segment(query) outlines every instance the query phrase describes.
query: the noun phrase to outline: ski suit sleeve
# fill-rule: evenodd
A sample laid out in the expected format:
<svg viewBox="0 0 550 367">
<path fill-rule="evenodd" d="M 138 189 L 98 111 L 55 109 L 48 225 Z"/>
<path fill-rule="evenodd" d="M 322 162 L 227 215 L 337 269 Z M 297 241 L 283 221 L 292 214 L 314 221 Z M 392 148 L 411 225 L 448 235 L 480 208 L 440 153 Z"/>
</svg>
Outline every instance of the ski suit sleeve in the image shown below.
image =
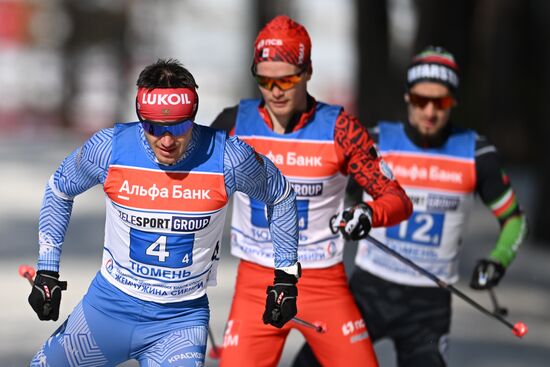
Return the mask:
<svg viewBox="0 0 550 367">
<path fill-rule="evenodd" d="M 490 254 L 490 258 L 497 261 L 505 267 L 508 267 L 513 260 L 519 247 L 526 237 L 527 231 L 526 217 L 522 211 L 508 176 L 502 167 L 496 148 L 488 142 L 485 138 L 480 136 L 476 143 L 475 162 L 476 160 L 477 191 L 485 205 L 488 206 L 500 224 L 500 233 L 497 241 L 493 249 Z"/>
<path fill-rule="evenodd" d="M 99 131 L 80 147 L 76 149 L 68 156 L 64 160 L 51 177 L 46 185 L 44 197 L 40 211 L 39 224 L 39 255 L 37 269 L 59 272 L 59 265 L 64 239 L 72 212 L 74 197 L 94 186 L 104 182 L 111 153 L 113 129 L 105 129 Z"/>
<path fill-rule="evenodd" d="M 394 225 L 408 218 L 412 212 L 412 203 L 398 182 L 394 179 L 390 169 L 376 150 L 374 143 L 367 131 L 356 118 L 342 111 L 337 121 L 335 129 L 335 141 L 342 163 L 342 173 L 351 175 L 358 185 L 374 199 L 365 203 L 372 209 L 372 226 L 377 227 Z"/>
<path fill-rule="evenodd" d="M 262 201 L 267 205 L 267 215 L 274 248 L 275 268 L 291 266 L 297 262 L 298 230 L 298 223 L 296 205 L 296 196 L 290 184 L 282 174 L 268 158 L 254 151 L 252 147 L 235 137 L 231 137 L 226 140 L 224 162 L 225 181 L 228 195 L 232 195 L 236 191 L 240 191 L 255 199 Z"/>
</svg>

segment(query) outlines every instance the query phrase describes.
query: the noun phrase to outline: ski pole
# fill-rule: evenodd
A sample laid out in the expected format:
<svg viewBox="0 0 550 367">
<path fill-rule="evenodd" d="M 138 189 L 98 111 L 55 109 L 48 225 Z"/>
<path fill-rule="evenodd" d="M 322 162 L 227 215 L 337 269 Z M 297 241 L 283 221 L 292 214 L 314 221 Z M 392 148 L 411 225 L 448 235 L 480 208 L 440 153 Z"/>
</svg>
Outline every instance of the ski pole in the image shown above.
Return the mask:
<svg viewBox="0 0 550 367">
<path fill-rule="evenodd" d="M 494 311 L 494 313 L 498 314 L 502 316 L 507 316 L 508 314 L 508 309 L 505 307 L 501 307 L 498 302 L 496 296 L 495 292 L 493 288 L 489 288 L 489 294 L 493 305 Z"/>
<path fill-rule="evenodd" d="M 20 276 L 27 279 L 32 288 L 34 286 L 34 279 L 36 272 L 34 267 L 27 265 L 21 264 L 18 270 Z M 48 315 L 52 309 L 50 302 L 45 302 L 43 306 L 43 311 L 44 315 Z M 62 291 L 67 289 L 67 282 L 59 282 L 60 287 Z"/>
<path fill-rule="evenodd" d="M 27 279 L 32 288 L 34 286 L 34 282 L 33 280 L 36 273 L 34 267 L 27 265 L 20 265 L 18 271 L 20 276 Z"/>
<path fill-rule="evenodd" d="M 217 360 L 221 357 L 223 350 L 224 346 L 218 346 L 215 342 L 213 334 L 209 325 L 208 327 L 208 333 L 209 337 L 212 347 L 208 354 L 211 359 Z M 299 324 L 313 329 L 319 333 L 325 333 L 327 330 L 326 324 L 321 322 L 317 322 L 311 323 L 296 317 L 291 320 Z"/>
<path fill-rule="evenodd" d="M 384 244 L 371 236 L 369 234 L 366 239 L 381 250 L 393 256 L 402 262 L 408 265 L 423 275 L 434 281 L 439 287 L 447 289 L 452 293 L 458 296 L 475 308 L 481 312 L 499 321 L 511 329 L 514 335 L 521 338 L 528 332 L 527 326 L 522 322 L 517 322 L 516 324 L 512 324 L 502 316 L 495 312 L 491 312 L 460 291 L 452 285 L 448 284 L 433 274 Z"/>
<path fill-rule="evenodd" d="M 313 329 L 317 332 L 319 333 L 323 333 L 327 332 L 327 328 L 325 323 L 319 322 L 317 322 L 311 323 L 296 317 L 295 317 L 291 320 L 299 324 Z"/>
<path fill-rule="evenodd" d="M 212 345 L 212 348 L 208 354 L 211 359 L 215 359 L 216 360 L 220 358 L 222 353 L 223 347 L 218 346 L 215 342 L 214 338 L 213 333 L 210 326 L 208 324 L 208 334 L 210 341 Z"/>
</svg>

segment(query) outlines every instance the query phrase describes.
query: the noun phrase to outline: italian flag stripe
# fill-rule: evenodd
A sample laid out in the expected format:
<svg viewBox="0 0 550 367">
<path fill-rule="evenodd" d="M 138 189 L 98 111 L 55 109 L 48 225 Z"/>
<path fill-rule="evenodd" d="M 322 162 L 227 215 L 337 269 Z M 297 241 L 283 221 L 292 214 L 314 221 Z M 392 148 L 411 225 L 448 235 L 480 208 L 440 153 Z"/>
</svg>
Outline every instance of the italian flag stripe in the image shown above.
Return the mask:
<svg viewBox="0 0 550 367">
<path fill-rule="evenodd" d="M 491 209 L 494 215 L 499 218 L 507 214 L 513 210 L 517 207 L 517 202 L 516 197 L 512 189 L 510 187 L 505 194 L 499 199 L 491 205 Z"/>
</svg>

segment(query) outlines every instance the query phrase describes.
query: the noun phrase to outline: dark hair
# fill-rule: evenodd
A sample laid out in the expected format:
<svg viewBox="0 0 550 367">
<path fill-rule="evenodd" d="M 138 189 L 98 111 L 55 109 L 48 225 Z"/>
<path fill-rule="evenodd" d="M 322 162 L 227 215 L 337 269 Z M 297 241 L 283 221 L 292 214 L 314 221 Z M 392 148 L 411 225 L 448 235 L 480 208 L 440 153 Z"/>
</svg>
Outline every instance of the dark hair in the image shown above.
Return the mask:
<svg viewBox="0 0 550 367">
<path fill-rule="evenodd" d="M 169 58 L 170 59 L 158 59 L 156 62 L 145 67 L 141 72 L 136 83 L 138 87 L 149 88 L 198 88 L 198 87 L 192 74 L 177 60 Z"/>
</svg>

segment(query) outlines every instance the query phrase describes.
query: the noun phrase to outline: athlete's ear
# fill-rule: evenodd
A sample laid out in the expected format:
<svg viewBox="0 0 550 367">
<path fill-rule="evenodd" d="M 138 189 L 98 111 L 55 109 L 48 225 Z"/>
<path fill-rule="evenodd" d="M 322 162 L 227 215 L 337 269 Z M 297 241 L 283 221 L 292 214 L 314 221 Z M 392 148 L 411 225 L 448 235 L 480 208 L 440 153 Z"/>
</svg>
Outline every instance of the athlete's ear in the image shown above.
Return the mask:
<svg viewBox="0 0 550 367">
<path fill-rule="evenodd" d="M 410 101 L 409 95 L 410 94 L 406 93 L 404 95 L 404 101 L 407 103 L 411 102 Z"/>
<path fill-rule="evenodd" d="M 310 64 L 307 68 L 306 75 L 306 81 L 309 81 L 311 78 L 313 70 L 311 63 Z"/>
</svg>

